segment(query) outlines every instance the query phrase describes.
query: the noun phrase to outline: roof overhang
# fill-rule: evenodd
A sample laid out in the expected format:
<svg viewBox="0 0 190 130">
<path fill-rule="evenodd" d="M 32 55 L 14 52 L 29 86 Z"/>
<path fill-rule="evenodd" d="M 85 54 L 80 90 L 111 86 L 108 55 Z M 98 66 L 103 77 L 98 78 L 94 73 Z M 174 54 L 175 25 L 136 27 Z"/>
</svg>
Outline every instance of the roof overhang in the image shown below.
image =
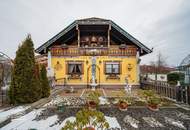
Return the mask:
<svg viewBox="0 0 190 130">
<path fill-rule="evenodd" d="M 44 53 L 44 50 L 46 50 L 56 41 L 66 34 L 71 30 L 74 28 L 78 29 L 77 28 L 78 26 L 83 25 L 88 25 L 86 26 L 91 25 L 91 26 L 96 25 L 108 25 L 115 29 L 122 35 L 128 39 L 137 46 L 140 50 L 140 56 L 147 54 L 152 52 L 152 50 L 147 47 L 123 29 L 111 20 L 96 18 L 90 18 L 86 19 L 76 20 L 60 32 L 49 40 L 36 49 L 35 52 L 42 54 Z"/>
</svg>

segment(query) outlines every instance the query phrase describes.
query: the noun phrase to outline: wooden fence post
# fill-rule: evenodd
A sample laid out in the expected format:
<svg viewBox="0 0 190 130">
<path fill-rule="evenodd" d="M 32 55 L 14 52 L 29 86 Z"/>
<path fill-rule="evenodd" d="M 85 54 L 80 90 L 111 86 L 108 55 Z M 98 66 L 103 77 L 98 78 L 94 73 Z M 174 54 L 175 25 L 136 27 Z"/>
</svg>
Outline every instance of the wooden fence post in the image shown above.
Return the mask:
<svg viewBox="0 0 190 130">
<path fill-rule="evenodd" d="M 188 101 L 187 101 L 190 106 L 190 86 L 187 86 L 187 89 Z"/>
</svg>

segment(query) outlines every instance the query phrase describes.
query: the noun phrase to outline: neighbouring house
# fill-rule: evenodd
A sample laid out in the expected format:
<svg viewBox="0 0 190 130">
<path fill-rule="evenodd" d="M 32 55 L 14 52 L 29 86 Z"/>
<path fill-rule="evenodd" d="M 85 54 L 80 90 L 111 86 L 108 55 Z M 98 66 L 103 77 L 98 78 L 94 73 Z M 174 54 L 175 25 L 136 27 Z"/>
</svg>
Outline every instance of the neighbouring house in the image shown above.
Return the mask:
<svg viewBox="0 0 190 130">
<path fill-rule="evenodd" d="M 183 82 L 186 84 L 190 84 L 190 53 L 189 55 L 185 57 L 177 68 L 178 72 L 184 73 L 184 75 L 185 77 Z"/>
<path fill-rule="evenodd" d="M 153 66 L 155 65 L 140 65 L 140 68 L 141 76 L 148 79 L 152 80 L 163 81 L 167 81 L 167 74 L 171 72 L 175 71 L 175 68 L 163 66 L 158 67 L 160 68 Z"/>
<path fill-rule="evenodd" d="M 2 105 L 7 103 L 8 99 L 8 91 L 11 81 L 11 72 L 13 65 L 13 60 L 5 54 L 2 52 L 0 52 L 0 106 L 2 106 Z"/>
<path fill-rule="evenodd" d="M 72 86 L 78 88 L 96 87 L 107 88 L 121 88 L 127 85 L 125 84 L 135 85 L 139 85 L 139 65 L 140 61 L 139 57 L 147 54 L 153 52 L 151 50 L 124 30 L 112 21 L 110 20 L 98 18 L 89 18 L 77 20 L 72 23 L 68 26 L 34 51 L 42 55 L 47 55 L 48 59 L 48 66 L 47 70 L 49 76 L 55 76 L 57 86 L 58 85 L 63 85 Z"/>
<path fill-rule="evenodd" d="M 11 59 L 5 54 L 1 52 L 0 53 L 0 87 L 3 86 L 4 86 L 8 85 L 11 81 L 11 71 L 13 64 L 13 60 Z"/>
<path fill-rule="evenodd" d="M 40 64 L 38 65 L 43 65 L 47 66 L 47 55 L 36 55 L 35 58 L 36 63 Z"/>
</svg>

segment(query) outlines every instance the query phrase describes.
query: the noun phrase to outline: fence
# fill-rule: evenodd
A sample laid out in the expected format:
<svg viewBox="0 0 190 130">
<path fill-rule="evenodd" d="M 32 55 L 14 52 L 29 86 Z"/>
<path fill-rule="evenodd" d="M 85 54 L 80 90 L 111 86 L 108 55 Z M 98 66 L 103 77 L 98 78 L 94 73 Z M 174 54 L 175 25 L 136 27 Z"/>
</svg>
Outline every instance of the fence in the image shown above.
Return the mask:
<svg viewBox="0 0 190 130">
<path fill-rule="evenodd" d="M 0 106 L 6 105 L 8 102 L 8 91 L 6 90 L 0 90 Z"/>
<path fill-rule="evenodd" d="M 190 105 L 190 86 L 174 86 L 170 85 L 166 82 L 154 81 L 141 81 L 141 88 L 144 89 L 149 89 L 153 90 L 160 95 L 161 95 L 168 98 L 176 101 L 179 102 L 183 103 L 188 104 Z"/>
</svg>

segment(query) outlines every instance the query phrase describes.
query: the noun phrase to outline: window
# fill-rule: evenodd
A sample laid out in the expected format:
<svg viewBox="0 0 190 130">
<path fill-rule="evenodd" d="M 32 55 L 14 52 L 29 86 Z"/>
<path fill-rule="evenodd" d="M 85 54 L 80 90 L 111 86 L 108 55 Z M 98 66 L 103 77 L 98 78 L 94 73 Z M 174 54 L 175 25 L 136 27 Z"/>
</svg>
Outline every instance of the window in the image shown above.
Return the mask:
<svg viewBox="0 0 190 130">
<path fill-rule="evenodd" d="M 73 63 L 68 63 L 68 74 L 82 74 L 82 69 L 83 71 L 82 67 L 82 63 L 76 62 L 71 62 Z"/>
<path fill-rule="evenodd" d="M 105 73 L 108 74 L 120 74 L 120 63 L 118 62 L 106 62 L 105 65 Z"/>
</svg>

